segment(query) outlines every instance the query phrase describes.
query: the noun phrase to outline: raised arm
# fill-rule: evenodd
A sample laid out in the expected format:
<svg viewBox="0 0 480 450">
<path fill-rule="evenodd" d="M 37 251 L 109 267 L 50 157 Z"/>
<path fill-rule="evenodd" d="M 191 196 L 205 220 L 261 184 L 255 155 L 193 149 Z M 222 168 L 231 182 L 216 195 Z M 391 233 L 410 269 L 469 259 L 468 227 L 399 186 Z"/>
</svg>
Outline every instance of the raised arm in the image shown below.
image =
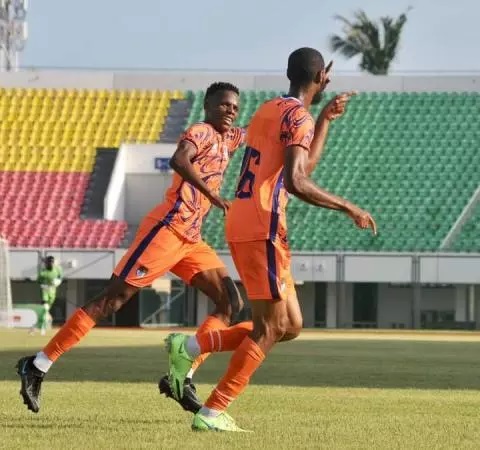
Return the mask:
<svg viewBox="0 0 480 450">
<path fill-rule="evenodd" d="M 299 145 L 293 145 L 286 148 L 285 152 L 284 183 L 285 188 L 288 192 L 309 204 L 320 207 L 329 209 L 342 211 L 349 215 L 358 227 L 363 228 L 372 228 L 374 234 L 376 234 L 376 224 L 373 218 L 368 212 L 364 211 L 352 203 L 319 187 L 310 179 L 307 169 L 309 162 L 308 154 L 305 148 Z"/>
<path fill-rule="evenodd" d="M 358 93 L 355 91 L 349 91 L 336 96 L 325 106 L 319 115 L 316 122 L 314 136 L 311 144 L 306 170 L 308 176 L 310 176 L 322 155 L 328 133 L 330 122 L 342 116 L 345 111 L 346 106 L 351 97 Z"/>
</svg>

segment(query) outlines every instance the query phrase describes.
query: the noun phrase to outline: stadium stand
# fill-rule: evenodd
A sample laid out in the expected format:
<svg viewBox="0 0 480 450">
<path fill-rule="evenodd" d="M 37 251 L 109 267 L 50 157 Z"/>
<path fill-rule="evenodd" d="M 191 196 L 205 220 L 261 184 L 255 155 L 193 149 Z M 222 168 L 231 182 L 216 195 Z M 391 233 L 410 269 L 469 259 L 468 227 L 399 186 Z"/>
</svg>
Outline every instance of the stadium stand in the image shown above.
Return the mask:
<svg viewBox="0 0 480 450">
<path fill-rule="evenodd" d="M 475 121 L 480 105 L 480 95 L 473 93 L 362 93 L 352 100 L 343 119 L 332 124 L 327 147 L 319 165 L 312 176 L 322 186 L 357 203 L 373 213 L 379 226 L 379 236 L 375 238 L 356 229 L 347 218 L 329 211 L 311 207 L 293 198 L 289 206 L 290 244 L 295 250 L 436 251 L 466 204 L 480 183 L 480 153 L 478 149 L 479 130 Z M 204 228 L 204 236 L 215 248 L 225 248 L 222 215 L 217 211 L 212 211 Z M 278 94 L 277 92 L 242 92 L 242 112 L 239 122 L 244 126 L 261 102 Z M 233 196 L 241 160 L 241 153 L 234 156 L 227 174 L 223 194 L 229 197 Z M 460 242 L 463 249 L 470 251 L 480 251 L 478 237 L 473 230 L 479 221 L 472 218 Z M 202 119 L 203 93 L 190 93 L 193 99 L 189 123 Z M 312 111 L 318 114 L 319 106 Z M 327 100 L 334 95 L 329 93 Z"/>
<path fill-rule="evenodd" d="M 356 229 L 347 218 L 332 212 L 311 207 L 293 198 L 289 206 L 290 242 L 294 250 L 436 251 L 480 182 L 479 130 L 477 122 L 480 100 L 479 93 L 374 93 L 363 93 L 352 99 L 345 117 L 332 124 L 326 150 L 313 176 L 320 185 L 359 204 L 373 213 L 379 226 L 379 236 L 375 238 Z M 13 246 L 96 247 L 119 247 L 125 235 L 127 223 L 103 221 L 103 198 L 115 159 L 114 152 L 122 142 L 150 143 L 155 142 L 175 142 L 183 128 L 202 119 L 204 92 L 49 89 L 6 89 L 0 88 L 0 199 L 0 234 L 6 234 Z M 478 207 L 452 244 L 452 250 L 480 251 L 480 208 Z M 261 102 L 280 94 L 273 91 L 243 91 L 241 95 L 241 109 L 238 124 L 244 127 Z M 205 223 L 203 235 L 217 249 L 225 249 L 222 214 L 214 208 Z M 243 151 L 235 154 L 226 174 L 223 192 L 229 198 L 233 197 Z M 317 114 L 321 106 L 315 106 L 311 112 Z M 325 100 L 335 95 L 329 92 Z"/>
<path fill-rule="evenodd" d="M 480 251 L 480 203 L 478 203 L 472 214 L 463 226 L 448 250 L 459 252 L 465 252 Z"/>
<path fill-rule="evenodd" d="M 95 165 L 103 176 L 102 164 L 96 164 L 97 147 L 116 149 L 123 142 L 150 143 L 158 141 L 172 100 L 182 100 L 182 92 L 141 91 L 137 90 L 48 89 L 0 88 L 0 196 L 2 203 L 0 210 L 0 233 L 7 236 L 12 246 L 37 247 L 119 247 L 128 225 L 122 222 L 100 220 L 98 198 L 86 201 L 85 196 L 106 188 L 104 182 L 95 184 L 88 190 L 90 175 Z"/>
</svg>

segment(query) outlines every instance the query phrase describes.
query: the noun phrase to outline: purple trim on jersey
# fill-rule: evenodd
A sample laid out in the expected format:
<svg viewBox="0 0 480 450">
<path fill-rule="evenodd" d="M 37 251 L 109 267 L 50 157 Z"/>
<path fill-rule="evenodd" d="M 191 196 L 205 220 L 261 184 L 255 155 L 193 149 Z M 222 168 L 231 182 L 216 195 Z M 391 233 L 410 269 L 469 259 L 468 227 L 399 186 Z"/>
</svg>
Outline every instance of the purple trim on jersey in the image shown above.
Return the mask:
<svg viewBox="0 0 480 450">
<path fill-rule="evenodd" d="M 279 299 L 280 297 L 277 282 L 277 274 L 275 252 L 275 248 L 273 242 L 267 239 L 266 244 L 267 258 L 268 276 L 269 286 L 272 299 Z"/>
<path fill-rule="evenodd" d="M 165 225 L 168 226 L 172 221 L 175 215 L 177 214 L 182 203 L 182 198 L 179 196 L 176 201 L 173 208 L 169 211 L 165 217 L 161 222 Z"/>
<path fill-rule="evenodd" d="M 279 212 L 278 210 L 280 205 L 279 200 L 280 193 L 283 186 L 284 171 L 283 168 L 279 175 L 275 184 L 272 201 L 272 207 L 270 223 L 270 228 L 269 239 L 274 242 L 277 234 L 278 228 L 279 216 Z"/>
</svg>

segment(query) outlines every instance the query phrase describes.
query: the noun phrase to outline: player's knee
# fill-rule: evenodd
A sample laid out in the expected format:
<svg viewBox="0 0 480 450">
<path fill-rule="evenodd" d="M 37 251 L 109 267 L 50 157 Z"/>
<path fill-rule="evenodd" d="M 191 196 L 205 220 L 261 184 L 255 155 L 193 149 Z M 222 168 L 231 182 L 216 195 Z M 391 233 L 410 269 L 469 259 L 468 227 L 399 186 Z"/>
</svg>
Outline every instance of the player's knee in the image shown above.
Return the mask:
<svg viewBox="0 0 480 450">
<path fill-rule="evenodd" d="M 283 341 L 287 341 L 292 340 L 296 338 L 300 335 L 301 331 L 303 328 L 303 319 L 301 318 L 296 318 L 292 321 L 290 321 L 289 326 L 288 326 L 286 331 L 281 340 Z"/>
<path fill-rule="evenodd" d="M 289 329 L 288 331 L 292 334 L 296 334 L 295 335 L 296 338 L 300 333 L 303 328 L 303 318 L 304 317 L 300 316 L 294 318 L 290 320 Z"/>
<path fill-rule="evenodd" d="M 110 316 L 114 313 L 120 310 L 123 305 L 134 295 L 136 288 L 129 288 L 126 284 L 124 288 L 120 287 L 114 282 L 99 295 L 83 307 L 84 311 L 94 320 L 97 322 Z"/>
<path fill-rule="evenodd" d="M 119 310 L 125 302 L 124 300 L 118 297 L 110 298 L 108 296 L 104 296 L 101 298 L 96 299 L 83 307 L 84 310 L 96 321 L 107 318 Z"/>
<path fill-rule="evenodd" d="M 271 339 L 273 342 L 277 342 L 281 340 L 287 331 L 287 326 L 285 322 L 286 321 L 278 321 L 270 327 L 269 334 L 270 332 Z"/>
<path fill-rule="evenodd" d="M 218 319 L 223 322 L 225 326 L 229 327 L 231 324 L 231 311 L 217 306 L 214 310 L 212 314 L 214 316 Z"/>
</svg>

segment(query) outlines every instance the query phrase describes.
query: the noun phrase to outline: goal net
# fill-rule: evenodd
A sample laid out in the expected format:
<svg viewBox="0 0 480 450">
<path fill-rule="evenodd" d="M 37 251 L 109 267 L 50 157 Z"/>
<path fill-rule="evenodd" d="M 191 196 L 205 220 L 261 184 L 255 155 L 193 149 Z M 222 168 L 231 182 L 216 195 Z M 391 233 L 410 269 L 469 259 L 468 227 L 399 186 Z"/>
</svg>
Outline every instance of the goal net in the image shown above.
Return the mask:
<svg viewBox="0 0 480 450">
<path fill-rule="evenodd" d="M 7 241 L 0 237 L 0 327 L 9 327 L 13 325 L 12 300 L 10 278 L 9 251 Z"/>
</svg>

